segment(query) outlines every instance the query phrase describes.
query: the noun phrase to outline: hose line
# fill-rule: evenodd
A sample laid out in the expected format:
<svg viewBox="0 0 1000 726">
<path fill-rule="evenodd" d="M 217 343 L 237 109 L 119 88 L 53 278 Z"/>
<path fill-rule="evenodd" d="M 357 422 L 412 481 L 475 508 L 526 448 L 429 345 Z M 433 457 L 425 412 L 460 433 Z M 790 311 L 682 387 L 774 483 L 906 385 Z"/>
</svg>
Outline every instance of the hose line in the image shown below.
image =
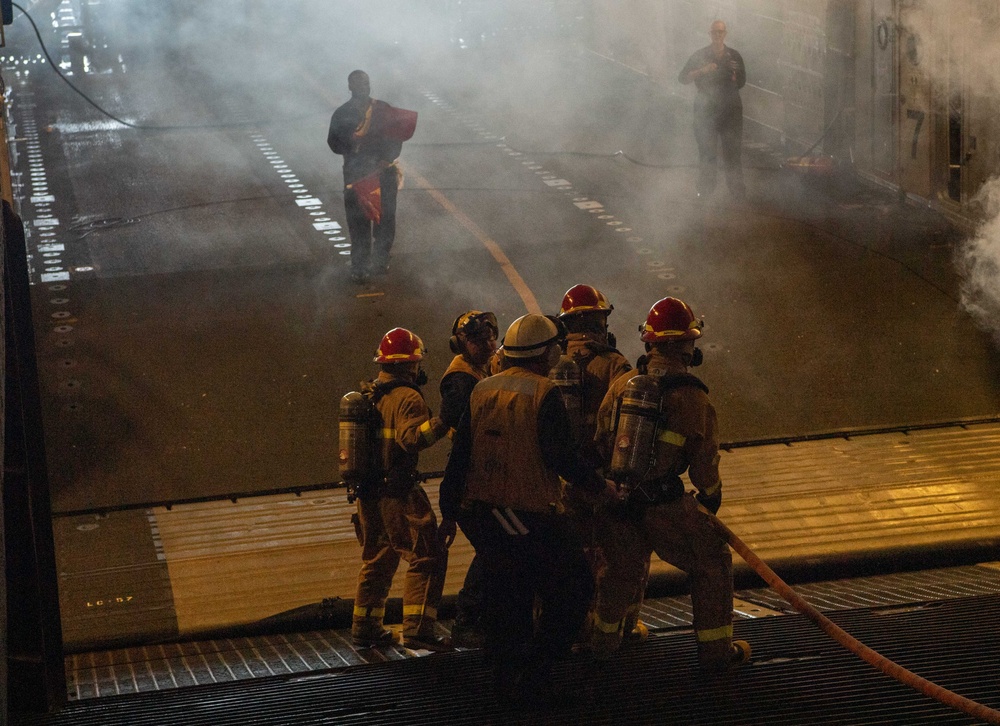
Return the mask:
<svg viewBox="0 0 1000 726">
<path fill-rule="evenodd" d="M 727 526 L 721 520 L 705 511 L 712 524 L 727 542 L 764 581 L 799 612 L 809 618 L 836 642 L 888 676 L 952 708 L 956 709 L 984 722 L 1000 726 L 1000 712 L 967 698 L 925 679 L 894 662 L 859 641 L 834 623 L 794 591 Z"/>
</svg>

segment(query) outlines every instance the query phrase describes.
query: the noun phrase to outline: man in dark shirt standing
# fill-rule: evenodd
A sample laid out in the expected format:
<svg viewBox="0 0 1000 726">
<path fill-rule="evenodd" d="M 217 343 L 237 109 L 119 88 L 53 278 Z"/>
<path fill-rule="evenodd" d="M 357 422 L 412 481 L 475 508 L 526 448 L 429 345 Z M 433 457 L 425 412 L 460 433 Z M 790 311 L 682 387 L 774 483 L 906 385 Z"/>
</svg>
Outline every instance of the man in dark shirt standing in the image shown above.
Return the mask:
<svg viewBox="0 0 1000 726">
<path fill-rule="evenodd" d="M 328 136 L 328 145 L 333 152 L 344 157 L 345 206 L 348 229 L 351 239 L 351 258 L 352 280 L 361 283 L 367 282 L 371 274 L 384 274 L 388 271 L 390 251 L 395 237 L 397 192 L 400 178 L 396 161 L 402 149 L 402 139 L 386 133 L 382 120 L 387 114 L 388 104 L 371 98 L 369 77 L 364 71 L 356 70 L 347 76 L 351 99 L 337 109 L 332 116 Z M 372 194 L 381 197 L 373 204 L 367 200 Z"/>
<path fill-rule="evenodd" d="M 741 55 L 735 50 L 725 45 L 726 25 L 722 20 L 715 20 L 710 27 L 711 44 L 695 52 L 689 59 L 677 78 L 681 84 L 695 83 L 697 90 L 694 106 L 694 131 L 699 150 L 700 171 L 697 186 L 698 199 L 705 199 L 715 188 L 717 169 L 717 146 L 720 140 L 727 184 L 732 195 L 741 200 L 746 196 L 741 163 L 743 112 L 739 91 L 746 83 L 745 65 Z"/>
</svg>

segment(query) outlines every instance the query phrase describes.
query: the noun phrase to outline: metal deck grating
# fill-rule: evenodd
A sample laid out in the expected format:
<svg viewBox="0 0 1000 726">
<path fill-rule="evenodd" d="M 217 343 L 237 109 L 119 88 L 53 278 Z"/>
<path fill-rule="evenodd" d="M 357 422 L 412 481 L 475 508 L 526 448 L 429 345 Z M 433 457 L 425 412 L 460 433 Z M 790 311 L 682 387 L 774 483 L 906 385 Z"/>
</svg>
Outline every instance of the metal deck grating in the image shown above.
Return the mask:
<svg viewBox="0 0 1000 726">
<path fill-rule="evenodd" d="M 489 690 L 490 680 L 480 652 L 470 651 L 301 675 L 281 676 L 74 703 L 55 714 L 17 718 L 13 726 L 99 726 L 170 724 L 174 726 L 227 726 L 231 724 L 448 724 L 452 726 L 506 724 L 676 724 L 863 725 L 971 724 L 973 720 L 880 674 L 833 642 L 803 616 L 737 620 L 734 634 L 754 644 L 754 661 L 728 677 L 706 680 L 696 669 L 695 643 L 689 634 L 664 635 L 624 649 L 602 665 L 576 658 L 557 667 L 556 680 L 568 698 L 554 709 L 517 713 L 500 710 Z M 839 611 L 831 615 L 838 625 L 893 660 L 932 681 L 993 708 L 1000 706 L 1000 620 L 982 615 L 1000 610 L 1000 596 L 981 596 L 892 612 L 864 610 Z"/>
<path fill-rule="evenodd" d="M 70 701 L 276 676 L 282 676 L 415 658 L 419 654 L 399 646 L 378 650 L 353 648 L 347 630 L 327 630 L 149 646 L 71 655 L 66 660 L 68 696 Z M 843 610 L 861 608 L 881 608 L 988 594 L 1000 594 L 1000 568 L 984 565 L 809 584 L 795 588 L 805 598 L 821 610 Z M 640 617 L 655 634 L 690 628 L 692 620 L 690 597 L 680 596 L 646 600 Z M 737 592 L 734 615 L 737 621 L 786 614 L 791 609 L 771 590 L 756 589 Z M 441 633 L 448 632 L 447 624 L 440 624 Z"/>
<path fill-rule="evenodd" d="M 800 585 L 794 589 L 819 610 L 842 610 L 868 607 L 875 608 L 983 595 L 1000 594 L 1000 570 L 989 563 L 982 565 L 910 572 Z M 772 589 L 741 590 L 740 596 L 749 601 L 771 608 L 788 612 L 792 609 Z"/>
<path fill-rule="evenodd" d="M 343 668 L 415 657 L 418 653 L 399 646 L 375 650 L 353 648 L 348 630 L 318 631 L 235 638 L 142 647 L 71 655 L 66 660 L 68 697 L 72 701 L 131 693 L 164 690 L 191 686 Z"/>
</svg>

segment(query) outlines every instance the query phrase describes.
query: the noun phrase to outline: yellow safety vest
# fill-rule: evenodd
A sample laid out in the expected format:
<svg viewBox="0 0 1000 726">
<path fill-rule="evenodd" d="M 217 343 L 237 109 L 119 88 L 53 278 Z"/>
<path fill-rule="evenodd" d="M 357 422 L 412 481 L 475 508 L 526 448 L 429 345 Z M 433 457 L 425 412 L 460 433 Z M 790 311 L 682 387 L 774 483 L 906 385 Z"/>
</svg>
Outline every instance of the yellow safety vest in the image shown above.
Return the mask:
<svg viewBox="0 0 1000 726">
<path fill-rule="evenodd" d="M 544 513 L 562 511 L 560 477 L 545 465 L 538 441 L 538 415 L 543 399 L 555 386 L 550 380 L 519 367 L 512 367 L 479 383 L 474 387 L 470 402 L 472 443 L 470 467 L 466 482 L 465 499 L 524 511 Z"/>
</svg>

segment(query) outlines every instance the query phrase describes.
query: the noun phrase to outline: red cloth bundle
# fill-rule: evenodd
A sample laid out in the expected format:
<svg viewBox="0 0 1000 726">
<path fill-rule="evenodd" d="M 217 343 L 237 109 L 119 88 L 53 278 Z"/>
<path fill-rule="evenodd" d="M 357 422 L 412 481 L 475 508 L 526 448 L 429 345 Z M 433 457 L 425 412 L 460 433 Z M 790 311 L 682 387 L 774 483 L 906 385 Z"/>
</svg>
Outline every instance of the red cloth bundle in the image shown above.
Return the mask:
<svg viewBox="0 0 1000 726">
<path fill-rule="evenodd" d="M 350 185 L 356 194 L 357 199 L 367 218 L 376 224 L 380 223 L 381 215 L 381 188 L 380 171 L 375 171 Z"/>
<path fill-rule="evenodd" d="M 378 102 L 373 109 L 373 115 L 371 127 L 373 134 L 399 141 L 407 141 L 413 136 L 417 122 L 417 112 L 394 107 L 384 102 Z"/>
</svg>

